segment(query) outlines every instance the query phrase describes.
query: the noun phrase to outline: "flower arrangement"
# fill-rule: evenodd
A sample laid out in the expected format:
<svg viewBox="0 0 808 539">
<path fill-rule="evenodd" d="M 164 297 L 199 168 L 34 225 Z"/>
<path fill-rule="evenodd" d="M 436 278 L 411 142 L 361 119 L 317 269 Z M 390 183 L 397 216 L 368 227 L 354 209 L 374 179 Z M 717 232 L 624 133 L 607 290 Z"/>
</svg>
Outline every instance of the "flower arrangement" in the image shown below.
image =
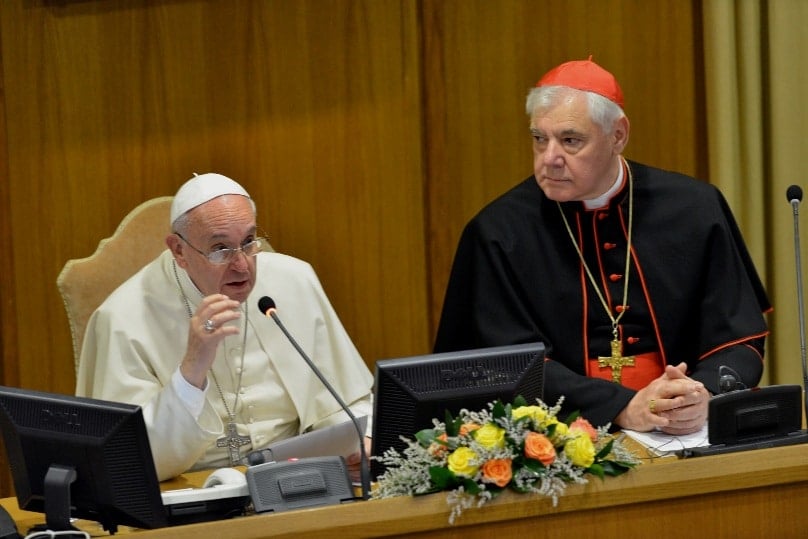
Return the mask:
<svg viewBox="0 0 808 539">
<path fill-rule="evenodd" d="M 434 428 L 419 431 L 413 440 L 401 437 L 408 444 L 402 454 L 392 447 L 376 459 L 385 464 L 386 470 L 378 479 L 373 498 L 384 498 L 403 495 L 417 495 L 449 490 L 447 501 L 451 507 L 449 522 L 453 524 L 465 508 L 479 507 L 507 488 L 524 493 L 536 493 L 551 497 L 555 506 L 569 483 L 587 483 L 587 473 L 600 477 L 620 475 L 638 464 L 639 460 L 608 432 L 608 426 L 596 428 L 576 413 L 562 422 L 557 419 L 563 398 L 552 408 L 538 399 L 536 405 L 529 405 L 519 396 L 512 404 L 490 403 L 487 410 L 476 412 L 461 410 L 456 418 L 447 412 L 444 423 L 433 418 Z"/>
</svg>

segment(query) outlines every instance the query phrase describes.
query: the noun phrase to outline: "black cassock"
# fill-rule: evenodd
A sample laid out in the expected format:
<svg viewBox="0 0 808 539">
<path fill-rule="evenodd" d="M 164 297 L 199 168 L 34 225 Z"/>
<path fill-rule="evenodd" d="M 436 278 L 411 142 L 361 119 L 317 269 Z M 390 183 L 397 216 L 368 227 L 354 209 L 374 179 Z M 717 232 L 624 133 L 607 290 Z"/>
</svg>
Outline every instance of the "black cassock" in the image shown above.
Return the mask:
<svg viewBox="0 0 808 539">
<path fill-rule="evenodd" d="M 562 412 L 579 411 L 595 425 L 612 422 L 636 391 L 611 381 L 586 376 L 587 359 L 610 355 L 612 324 L 586 274 L 555 202 L 546 198 L 532 176 L 485 207 L 464 229 L 456 252 L 434 349 L 439 352 L 539 341 L 548 346 L 544 399 L 551 406 L 562 395 L 566 398 Z M 687 361 L 690 377 L 700 381 L 713 393 L 718 393 L 719 365 L 734 369 L 749 388 L 760 382 L 765 335 L 769 333 L 763 315 L 771 306 L 725 199 L 715 187 L 686 176 L 628 161 L 634 184 L 632 251 L 627 310 L 619 322 L 624 356 L 658 351 L 660 360 L 673 365 Z M 627 242 L 629 189 L 627 183 L 605 208 L 587 211 L 579 201 L 560 204 L 610 309 L 622 304 Z"/>
</svg>

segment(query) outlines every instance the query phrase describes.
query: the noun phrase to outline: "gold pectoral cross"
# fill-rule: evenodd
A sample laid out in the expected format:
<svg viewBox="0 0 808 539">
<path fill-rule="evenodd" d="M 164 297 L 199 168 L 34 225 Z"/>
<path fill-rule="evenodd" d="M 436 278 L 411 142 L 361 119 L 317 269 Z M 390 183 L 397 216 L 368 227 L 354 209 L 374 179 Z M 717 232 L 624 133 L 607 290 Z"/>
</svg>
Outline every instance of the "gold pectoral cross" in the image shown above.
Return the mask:
<svg viewBox="0 0 808 539">
<path fill-rule="evenodd" d="M 625 366 L 635 366 L 635 360 L 634 356 L 622 356 L 622 343 L 616 338 L 611 341 L 611 356 L 607 357 L 598 357 L 598 364 L 599 368 L 608 367 L 612 368 L 612 380 L 616 383 L 621 383 L 622 373 L 622 368 Z"/>
</svg>

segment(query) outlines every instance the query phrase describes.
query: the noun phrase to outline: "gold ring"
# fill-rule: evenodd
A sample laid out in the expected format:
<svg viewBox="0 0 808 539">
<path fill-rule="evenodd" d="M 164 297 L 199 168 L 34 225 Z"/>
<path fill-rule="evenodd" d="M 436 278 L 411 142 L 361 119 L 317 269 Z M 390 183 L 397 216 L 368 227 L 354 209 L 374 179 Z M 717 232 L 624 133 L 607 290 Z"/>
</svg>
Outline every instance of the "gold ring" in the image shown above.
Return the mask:
<svg viewBox="0 0 808 539">
<path fill-rule="evenodd" d="M 655 413 L 655 409 L 656 401 L 655 399 L 651 399 L 649 402 L 649 409 L 651 413 Z"/>
</svg>

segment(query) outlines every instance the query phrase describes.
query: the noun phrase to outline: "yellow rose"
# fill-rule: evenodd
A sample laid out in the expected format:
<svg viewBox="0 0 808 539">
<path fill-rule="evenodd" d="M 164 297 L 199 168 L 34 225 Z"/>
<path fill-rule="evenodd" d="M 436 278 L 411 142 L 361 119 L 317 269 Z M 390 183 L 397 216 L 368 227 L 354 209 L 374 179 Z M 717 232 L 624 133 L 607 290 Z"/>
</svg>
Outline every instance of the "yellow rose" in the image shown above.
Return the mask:
<svg viewBox="0 0 808 539">
<path fill-rule="evenodd" d="M 505 430 L 491 423 L 488 423 L 473 432 L 474 438 L 479 444 L 488 449 L 501 448 L 505 446 Z"/>
<path fill-rule="evenodd" d="M 469 477 L 473 477 L 476 473 L 479 467 L 476 461 L 478 457 L 476 453 L 471 449 L 467 447 L 459 447 L 447 457 L 447 467 L 456 475 Z"/>
<path fill-rule="evenodd" d="M 577 432 L 582 432 L 589 436 L 589 437 L 593 442 L 597 442 L 598 435 L 596 430 L 589 421 L 579 416 L 569 427 L 570 433 Z"/>
<path fill-rule="evenodd" d="M 588 435 L 585 433 L 576 432 L 576 436 L 566 442 L 564 446 L 564 452 L 574 465 L 586 468 L 590 467 L 594 463 L 595 453 L 595 447 Z"/>
<path fill-rule="evenodd" d="M 546 427 L 548 427 L 548 429 L 550 425 L 555 425 L 554 433 L 551 440 L 555 443 L 559 443 L 563 438 L 567 436 L 569 432 L 569 428 L 566 423 L 560 422 L 556 419 L 553 419 L 547 423 Z"/>
<path fill-rule="evenodd" d="M 529 417 L 534 421 L 536 425 L 541 425 L 547 416 L 547 412 L 542 407 L 533 405 L 534 406 L 522 406 L 512 410 L 512 415 L 515 420 L 525 417 Z"/>
</svg>

